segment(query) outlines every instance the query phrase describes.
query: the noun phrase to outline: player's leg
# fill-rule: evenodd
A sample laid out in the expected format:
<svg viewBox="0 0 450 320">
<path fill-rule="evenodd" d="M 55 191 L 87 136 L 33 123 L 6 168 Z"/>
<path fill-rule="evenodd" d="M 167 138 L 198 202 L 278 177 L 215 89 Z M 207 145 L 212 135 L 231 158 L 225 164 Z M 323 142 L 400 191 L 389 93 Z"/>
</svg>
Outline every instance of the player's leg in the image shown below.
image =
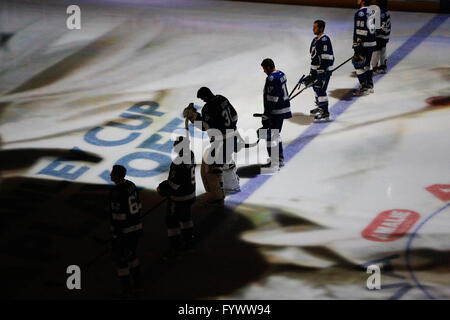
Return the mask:
<svg viewBox="0 0 450 320">
<path fill-rule="evenodd" d="M 366 72 L 364 65 L 362 63 L 355 66 L 355 69 L 358 80 L 360 84 L 359 88 L 354 91 L 354 95 L 359 96 L 368 94 L 368 90 L 366 86 L 367 77 Z"/>
<path fill-rule="evenodd" d="M 328 102 L 327 89 L 330 78 L 330 75 L 326 75 L 325 79 L 324 79 L 322 84 L 319 88 L 320 83 L 318 86 L 317 90 L 319 105 L 320 110 L 315 116 L 315 120 L 328 120 L 329 118 Z"/>
<path fill-rule="evenodd" d="M 311 109 L 310 112 L 311 115 L 314 115 L 320 112 L 319 104 L 318 97 L 319 99 L 318 93 L 318 89 L 315 88 L 315 86 L 313 86 L 313 89 L 315 97 L 315 108 Z"/>
<path fill-rule="evenodd" d="M 140 261 L 137 255 L 137 250 L 138 244 L 142 234 L 142 230 L 138 230 L 127 234 L 128 244 L 129 249 L 131 253 L 129 261 L 129 268 L 132 282 L 134 287 L 135 293 L 140 294 L 143 290 L 143 285 L 141 277 Z"/>
<path fill-rule="evenodd" d="M 167 258 L 172 258 L 176 256 L 181 248 L 182 243 L 181 238 L 180 226 L 176 212 L 177 208 L 177 202 L 173 201 L 174 200 L 169 199 L 167 208 L 166 217 L 167 232 L 169 243 L 169 249 L 167 254 Z"/>
<path fill-rule="evenodd" d="M 388 42 L 384 41 L 381 47 L 380 52 L 380 72 L 382 73 L 386 73 L 387 71 L 387 65 L 386 48 L 387 43 Z"/>
<path fill-rule="evenodd" d="M 124 237 L 120 237 L 113 240 L 112 245 L 112 251 L 113 261 L 115 262 L 117 274 L 120 284 L 120 296 L 122 299 L 126 299 L 130 297 L 131 293 L 131 283 L 129 265 L 129 251 L 126 246 Z"/>
<path fill-rule="evenodd" d="M 233 155 L 236 148 L 237 140 L 236 136 L 231 138 L 227 139 L 225 145 L 224 143 L 224 148 L 223 152 L 224 156 L 223 177 L 223 185 L 225 193 L 235 193 L 240 191 L 239 176 L 238 178 L 236 165 L 233 159 Z"/>
<path fill-rule="evenodd" d="M 366 61 L 364 67 L 367 79 L 366 80 L 366 86 L 368 89 L 370 94 L 374 92 L 373 71 L 372 67 L 371 62 L 373 51 L 372 49 L 367 49 L 365 53 L 366 59 Z"/>
<path fill-rule="evenodd" d="M 380 57 L 381 45 L 380 47 L 381 42 L 379 41 L 382 39 L 377 38 L 376 41 L 376 50 L 373 52 L 371 61 L 371 65 L 374 73 L 378 73 L 379 68 L 380 64 Z"/>
<path fill-rule="evenodd" d="M 202 158 L 201 173 L 202 179 L 206 192 L 207 190 L 206 203 L 212 204 L 223 205 L 225 197 L 223 187 L 223 175 L 222 177 L 223 169 L 223 165 L 213 163 L 209 164 L 210 161 L 208 157 L 210 157 L 208 148 Z"/>
<path fill-rule="evenodd" d="M 194 244 L 194 226 L 191 213 L 191 206 L 194 201 L 186 201 L 180 204 L 180 217 L 181 233 L 183 238 L 184 246 L 184 250 L 188 250 L 192 248 Z"/>
<path fill-rule="evenodd" d="M 270 159 L 268 163 L 262 167 L 269 167 L 274 169 L 278 169 L 280 167 L 284 166 L 284 160 L 283 147 L 280 134 L 283 124 L 283 117 L 272 117 L 270 122 L 270 126 L 267 132 L 267 151 Z"/>
</svg>

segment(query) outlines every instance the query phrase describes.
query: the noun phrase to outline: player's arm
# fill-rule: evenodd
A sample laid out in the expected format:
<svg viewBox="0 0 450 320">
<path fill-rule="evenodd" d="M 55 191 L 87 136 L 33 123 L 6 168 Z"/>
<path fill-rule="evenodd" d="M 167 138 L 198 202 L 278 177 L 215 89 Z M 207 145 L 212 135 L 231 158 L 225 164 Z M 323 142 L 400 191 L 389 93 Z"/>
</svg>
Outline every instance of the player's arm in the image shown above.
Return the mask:
<svg viewBox="0 0 450 320">
<path fill-rule="evenodd" d="M 359 24 L 359 20 L 358 13 L 359 12 L 358 10 L 355 14 L 354 19 L 354 28 L 353 39 L 353 43 L 357 43 L 360 42 L 360 41 L 357 35 L 357 29 L 359 28 L 357 28 Z"/>
<path fill-rule="evenodd" d="M 195 108 L 193 103 L 191 103 L 184 109 L 183 113 L 183 117 L 186 118 L 192 123 L 199 129 L 203 131 L 207 130 L 211 127 L 208 120 L 209 116 L 208 114 L 205 114 L 205 108 L 202 109 L 202 113 L 197 112 Z"/>
<path fill-rule="evenodd" d="M 263 114 L 267 116 L 270 116 L 272 108 L 272 104 L 269 97 L 270 97 L 269 92 L 271 92 L 273 89 L 273 85 L 271 81 L 270 82 L 269 77 L 267 77 L 264 89 L 264 96 L 263 100 L 264 106 L 264 112 Z"/>
<path fill-rule="evenodd" d="M 168 179 L 160 183 L 158 187 L 157 186 L 157 191 L 161 196 L 166 197 L 173 195 L 175 191 L 179 188 L 181 184 L 180 181 L 179 173 L 176 165 L 172 163 L 169 173 L 169 175 Z"/>
</svg>

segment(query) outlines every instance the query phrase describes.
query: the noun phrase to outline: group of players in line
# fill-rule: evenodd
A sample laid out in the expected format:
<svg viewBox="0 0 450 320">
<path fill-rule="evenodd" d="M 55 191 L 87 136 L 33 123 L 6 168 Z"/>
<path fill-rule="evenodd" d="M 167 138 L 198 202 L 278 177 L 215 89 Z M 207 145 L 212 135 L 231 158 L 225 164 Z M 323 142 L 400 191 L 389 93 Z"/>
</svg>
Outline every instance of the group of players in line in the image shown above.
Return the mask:
<svg viewBox="0 0 450 320">
<path fill-rule="evenodd" d="M 200 130 L 208 132 L 211 145 L 204 154 L 201 166 L 201 178 L 206 191 L 203 201 L 207 205 L 223 206 L 226 193 L 240 192 L 239 179 L 232 155 L 238 150 L 238 139 L 237 128 L 238 114 L 226 97 L 213 94 L 209 88 L 203 87 L 197 91 L 197 97 L 205 102 L 201 112 L 196 111 L 192 103 L 184 109 L 183 116 Z M 120 280 L 122 297 L 129 297 L 132 291 L 136 293 L 142 291 L 142 284 L 139 260 L 136 254 L 137 246 L 142 233 L 142 224 L 141 205 L 137 188 L 131 181 L 125 179 L 126 168 L 116 164 L 111 171 L 111 179 L 115 184 L 110 193 L 110 200 L 113 259 L 117 267 L 117 273 Z M 174 143 L 174 149 L 177 156 L 171 164 L 168 179 L 158 185 L 157 191 L 160 195 L 168 199 L 166 217 L 167 233 L 169 241 L 168 259 L 179 256 L 182 252 L 192 250 L 194 243 L 194 226 L 191 213 L 191 206 L 196 200 L 195 161 L 188 137 L 179 136 Z M 354 55 L 352 60 L 360 85 L 353 93 L 357 96 L 366 95 L 373 92 L 373 72 L 386 73 L 386 45 L 389 39 L 390 29 L 390 16 L 387 10 L 387 1 L 378 0 L 378 6 L 370 6 L 370 0 L 356 0 L 360 8 L 355 14 L 353 43 Z M 282 71 L 277 70 L 272 59 L 267 58 L 262 61 L 261 66 L 267 76 L 264 88 L 264 112 L 262 116 L 262 127 L 258 131 L 258 137 L 267 141 L 267 150 L 270 161 L 261 167 L 278 170 L 284 166 L 283 146 L 280 136 L 284 119 L 292 118 L 286 76 Z M 311 60 L 310 74 L 301 81 L 307 87 L 314 87 L 316 107 L 309 111 L 317 121 L 329 119 L 327 89 L 334 60 L 333 50 L 330 38 L 324 34 L 325 22 L 317 19 L 313 25 L 314 38 L 310 46 Z M 207 158 L 215 160 L 207 162 Z"/>
</svg>

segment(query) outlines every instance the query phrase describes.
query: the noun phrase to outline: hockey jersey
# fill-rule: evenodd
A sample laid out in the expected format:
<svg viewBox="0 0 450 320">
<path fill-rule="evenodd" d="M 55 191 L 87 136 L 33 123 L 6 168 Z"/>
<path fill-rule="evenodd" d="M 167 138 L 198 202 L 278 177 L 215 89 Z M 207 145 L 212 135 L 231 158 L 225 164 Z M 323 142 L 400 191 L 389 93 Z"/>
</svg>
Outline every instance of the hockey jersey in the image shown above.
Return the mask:
<svg viewBox="0 0 450 320">
<path fill-rule="evenodd" d="M 320 72 L 327 70 L 333 65 L 334 61 L 334 57 L 333 50 L 330 38 L 324 34 L 319 38 L 315 37 L 312 41 L 310 46 L 311 62 L 311 69 Z"/>
<path fill-rule="evenodd" d="M 183 163 L 180 159 L 176 159 L 172 162 L 170 167 L 169 174 L 168 183 L 172 190 L 170 195 L 170 199 L 177 201 L 182 201 L 195 200 L 196 195 L 195 190 L 196 190 L 195 175 L 195 161 L 194 154 L 191 150 L 191 161 L 188 163 Z"/>
<path fill-rule="evenodd" d="M 391 22 L 390 15 L 389 11 L 387 11 L 381 10 L 380 16 L 381 24 L 381 29 L 376 31 L 378 32 L 377 33 L 376 37 L 379 38 L 386 40 L 387 43 L 389 40 L 391 29 Z"/>
<path fill-rule="evenodd" d="M 110 193 L 111 229 L 114 235 L 132 232 L 142 229 L 141 216 L 141 204 L 138 191 L 134 183 L 128 180 L 124 180 L 113 187 Z"/>
<path fill-rule="evenodd" d="M 357 43 L 359 38 L 361 43 L 364 48 L 376 48 L 376 37 L 375 33 L 376 29 L 375 22 L 375 11 L 366 7 L 364 7 L 360 9 L 355 13 L 354 24 L 354 30 L 353 41 Z"/>
<path fill-rule="evenodd" d="M 264 114 L 270 117 L 279 116 L 285 119 L 287 118 L 291 118 L 292 116 L 290 108 L 289 94 L 287 88 L 287 79 L 285 74 L 282 71 L 278 70 L 271 73 L 266 79 L 264 90 Z"/>
<path fill-rule="evenodd" d="M 238 116 L 236 111 L 227 98 L 220 95 L 216 95 L 214 99 L 206 103 L 202 109 L 201 113 L 197 118 L 195 124 L 200 130 L 205 131 L 211 129 L 215 129 L 220 130 L 222 134 L 226 135 L 228 129 L 236 130 L 237 126 Z"/>
</svg>

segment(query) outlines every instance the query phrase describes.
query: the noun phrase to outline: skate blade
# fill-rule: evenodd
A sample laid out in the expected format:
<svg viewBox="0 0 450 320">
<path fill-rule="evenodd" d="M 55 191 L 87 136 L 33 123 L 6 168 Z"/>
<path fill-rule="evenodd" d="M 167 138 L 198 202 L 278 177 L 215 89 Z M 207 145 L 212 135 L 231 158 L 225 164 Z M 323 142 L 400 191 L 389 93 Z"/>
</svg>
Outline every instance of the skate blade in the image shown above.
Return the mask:
<svg viewBox="0 0 450 320">
<path fill-rule="evenodd" d="M 241 189 L 226 189 L 224 190 L 225 194 L 226 195 L 230 195 L 235 194 L 241 192 Z"/>
<path fill-rule="evenodd" d="M 315 123 L 325 122 L 329 122 L 330 120 L 328 116 L 327 118 L 317 119 L 314 120 Z"/>
</svg>

